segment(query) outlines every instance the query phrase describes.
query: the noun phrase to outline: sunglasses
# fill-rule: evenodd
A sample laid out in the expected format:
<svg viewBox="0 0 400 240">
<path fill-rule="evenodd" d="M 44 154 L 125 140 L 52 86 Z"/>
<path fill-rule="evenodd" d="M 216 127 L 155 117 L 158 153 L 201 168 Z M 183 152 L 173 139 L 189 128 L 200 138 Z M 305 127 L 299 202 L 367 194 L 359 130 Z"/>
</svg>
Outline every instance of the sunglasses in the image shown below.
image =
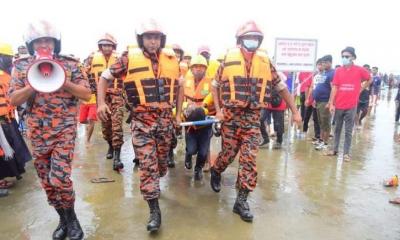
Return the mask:
<svg viewBox="0 0 400 240">
<path fill-rule="evenodd" d="M 353 56 L 347 55 L 343 55 L 342 58 L 350 59 L 349 58 Z"/>
</svg>

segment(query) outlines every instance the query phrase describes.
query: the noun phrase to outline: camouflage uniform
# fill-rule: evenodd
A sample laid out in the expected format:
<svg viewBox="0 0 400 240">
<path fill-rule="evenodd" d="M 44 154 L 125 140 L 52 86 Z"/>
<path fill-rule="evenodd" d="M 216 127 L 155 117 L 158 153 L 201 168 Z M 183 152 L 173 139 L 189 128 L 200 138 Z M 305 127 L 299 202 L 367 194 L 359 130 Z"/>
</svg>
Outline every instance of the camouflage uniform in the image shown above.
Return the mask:
<svg viewBox="0 0 400 240">
<path fill-rule="evenodd" d="M 159 178 L 165 176 L 168 170 L 167 163 L 167 159 L 173 137 L 172 111 L 160 111 L 151 112 L 134 114 L 132 122 L 132 143 L 139 160 L 140 190 L 145 200 L 149 200 L 159 198 L 160 194 Z"/>
<path fill-rule="evenodd" d="M 121 91 L 112 92 L 107 91 L 106 98 L 105 100 L 107 105 L 110 109 L 111 113 L 110 120 L 106 122 L 102 122 L 102 130 L 103 138 L 108 142 L 112 142 L 113 149 L 120 149 L 124 142 L 123 139 L 123 135 L 122 122 L 124 114 L 123 112 L 123 108 L 125 104 Z"/>
<path fill-rule="evenodd" d="M 28 137 L 31 142 L 34 160 L 34 164 L 41 182 L 42 186 L 46 192 L 49 204 L 57 208 L 73 208 L 75 198 L 71 176 L 71 163 L 73 156 L 75 143 L 77 119 L 78 107 L 77 109 L 78 99 L 68 92 L 62 89 L 52 93 L 42 93 L 36 92 L 32 97 L 32 101 L 28 107 L 27 123 L 28 127 Z M 76 84 L 89 88 L 88 82 L 84 77 L 82 73 L 82 69 L 78 61 L 70 57 L 62 56 L 55 57 L 66 69 L 67 79 Z M 9 91 L 11 93 L 26 86 L 26 70 L 34 58 L 30 57 L 17 60 L 15 64 Z"/>
<path fill-rule="evenodd" d="M 140 105 L 132 107 L 132 120 L 131 124 L 132 138 L 132 143 L 135 150 L 135 154 L 139 161 L 140 189 L 145 200 L 150 200 L 159 198 L 160 194 L 160 188 L 159 183 L 160 177 L 166 176 L 167 170 L 167 159 L 171 146 L 171 142 L 173 139 L 173 132 L 172 107 L 162 108 L 152 108 Z M 127 75 L 128 59 L 128 53 L 126 50 L 115 64 L 109 68 L 111 74 L 116 78 L 123 78 Z M 159 66 L 157 59 L 151 59 L 153 70 L 156 74 Z"/>
<path fill-rule="evenodd" d="M 222 110 L 224 114 L 225 119 L 221 126 L 222 146 L 219 154 L 212 167 L 217 173 L 222 173 L 227 168 L 229 164 L 233 162 L 238 152 L 240 152 L 239 161 L 238 178 L 237 176 L 236 187 L 239 189 L 244 189 L 252 192 L 256 186 L 257 180 L 256 155 L 259 149 L 259 141 L 261 136 L 260 129 L 260 108 L 251 108 L 250 103 L 245 107 L 227 106 L 223 106 Z M 279 77 L 276 72 L 275 68 L 271 65 L 270 65 L 272 76 L 271 87 L 273 87 L 280 91 L 285 87 L 285 84 L 281 82 Z M 221 85 L 221 77 L 223 70 L 223 63 L 218 71 L 216 78 L 217 79 L 212 83 L 218 87 Z"/>
<path fill-rule="evenodd" d="M 102 122 L 102 131 L 103 137 L 107 142 L 112 143 L 112 147 L 115 149 L 120 149 L 123 144 L 123 135 L 122 122 L 124 114 L 123 113 L 123 108 L 125 104 L 122 94 L 123 90 L 123 84 L 122 79 L 117 78 L 113 82 L 109 84 L 106 95 L 105 101 L 111 112 L 110 120 L 106 122 Z M 87 73 L 88 73 L 91 90 L 93 94 L 97 94 L 97 83 L 93 75 L 90 74 L 93 57 L 94 53 L 85 60 L 85 68 Z"/>
</svg>

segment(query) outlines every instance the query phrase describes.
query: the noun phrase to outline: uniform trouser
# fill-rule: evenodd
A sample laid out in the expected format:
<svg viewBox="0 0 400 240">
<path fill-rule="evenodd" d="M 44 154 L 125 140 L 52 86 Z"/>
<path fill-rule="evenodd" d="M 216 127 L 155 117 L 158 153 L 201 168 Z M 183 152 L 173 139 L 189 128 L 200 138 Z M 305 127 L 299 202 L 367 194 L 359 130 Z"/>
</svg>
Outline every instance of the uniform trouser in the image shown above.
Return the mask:
<svg viewBox="0 0 400 240">
<path fill-rule="evenodd" d="M 159 198 L 160 194 L 160 178 L 166 175 L 168 169 L 167 164 L 167 158 L 171 145 L 173 130 L 172 115 L 171 111 L 163 110 L 164 111 L 139 112 L 133 114 L 132 125 L 132 143 L 135 150 L 136 157 L 139 161 L 140 189 L 145 200 L 149 200 Z"/>
<path fill-rule="evenodd" d="M 64 127 L 61 131 L 53 132 L 51 127 L 47 127 L 28 129 L 31 132 L 30 137 L 31 138 L 34 163 L 37 173 L 41 181 L 41 185 L 46 192 L 49 204 L 57 208 L 68 208 L 73 207 L 75 199 L 72 180 L 71 179 L 71 162 L 73 157 L 76 133 L 76 126 L 73 125 Z"/>
<path fill-rule="evenodd" d="M 120 149 L 123 144 L 123 131 L 122 127 L 123 113 L 124 101 L 122 96 L 115 94 L 106 93 L 106 105 L 110 108 L 111 114 L 107 122 L 102 122 L 102 129 L 103 137 L 107 142 L 111 142 L 114 149 Z"/>
<path fill-rule="evenodd" d="M 191 159 L 192 155 L 198 154 L 197 155 L 195 169 L 198 170 L 203 168 L 208 156 L 208 152 L 210 147 L 210 143 L 212 135 L 212 128 L 209 126 L 206 127 L 190 131 L 185 133 L 186 149 L 186 157 L 188 157 Z"/>
<path fill-rule="evenodd" d="M 335 112 L 335 119 L 336 125 L 335 123 L 334 145 L 333 151 L 338 152 L 341 134 L 343 123 L 345 126 L 345 133 L 344 150 L 344 154 L 349 154 L 351 145 L 352 137 L 352 133 L 354 125 L 355 117 L 357 108 L 355 106 L 354 108 L 345 110 L 336 109 Z"/>
<path fill-rule="evenodd" d="M 240 153 L 238 175 L 236 185 L 237 189 L 243 189 L 253 191 L 256 186 L 257 179 L 256 158 L 259 149 L 260 129 L 260 110 L 249 110 L 245 111 L 243 110 L 232 115 L 228 119 L 222 123 L 221 129 L 222 145 L 221 150 L 212 168 L 218 173 L 222 173 L 227 168 L 229 164 L 233 162 L 239 151 Z"/>
<path fill-rule="evenodd" d="M 306 110 L 305 115 L 303 126 L 303 131 L 305 132 L 309 131 L 308 130 L 309 121 L 312 115 L 313 118 L 314 126 L 314 135 L 316 138 L 320 138 L 320 126 L 319 126 L 317 110 L 312 106 L 307 106 L 305 112 Z"/>
</svg>

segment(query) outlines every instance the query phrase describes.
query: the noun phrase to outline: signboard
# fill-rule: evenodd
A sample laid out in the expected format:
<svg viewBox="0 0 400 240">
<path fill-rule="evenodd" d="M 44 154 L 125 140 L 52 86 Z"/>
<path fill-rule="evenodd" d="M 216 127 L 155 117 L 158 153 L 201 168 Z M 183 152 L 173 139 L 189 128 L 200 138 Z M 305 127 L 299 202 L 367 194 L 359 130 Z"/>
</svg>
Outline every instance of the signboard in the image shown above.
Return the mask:
<svg viewBox="0 0 400 240">
<path fill-rule="evenodd" d="M 315 64 L 317 56 L 317 45 L 318 41 L 315 39 L 299 39 L 281 38 L 277 38 L 275 42 L 275 66 L 278 71 L 304 72 L 313 72 L 315 69 Z"/>
</svg>

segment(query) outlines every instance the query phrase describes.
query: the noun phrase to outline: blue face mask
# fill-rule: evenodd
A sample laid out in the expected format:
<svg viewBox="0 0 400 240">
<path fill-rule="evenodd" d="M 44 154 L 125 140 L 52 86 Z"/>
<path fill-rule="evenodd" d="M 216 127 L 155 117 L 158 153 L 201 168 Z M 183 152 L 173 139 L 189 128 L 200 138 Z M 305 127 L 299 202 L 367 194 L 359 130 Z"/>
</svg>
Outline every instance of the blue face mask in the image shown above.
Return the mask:
<svg viewBox="0 0 400 240">
<path fill-rule="evenodd" d="M 254 52 L 259 46 L 259 40 L 253 39 L 244 39 L 242 40 L 244 48 L 249 51 L 252 52 Z"/>
<path fill-rule="evenodd" d="M 342 64 L 345 66 L 347 66 L 351 64 L 351 62 L 350 58 L 344 58 L 343 56 L 342 60 Z"/>
</svg>

